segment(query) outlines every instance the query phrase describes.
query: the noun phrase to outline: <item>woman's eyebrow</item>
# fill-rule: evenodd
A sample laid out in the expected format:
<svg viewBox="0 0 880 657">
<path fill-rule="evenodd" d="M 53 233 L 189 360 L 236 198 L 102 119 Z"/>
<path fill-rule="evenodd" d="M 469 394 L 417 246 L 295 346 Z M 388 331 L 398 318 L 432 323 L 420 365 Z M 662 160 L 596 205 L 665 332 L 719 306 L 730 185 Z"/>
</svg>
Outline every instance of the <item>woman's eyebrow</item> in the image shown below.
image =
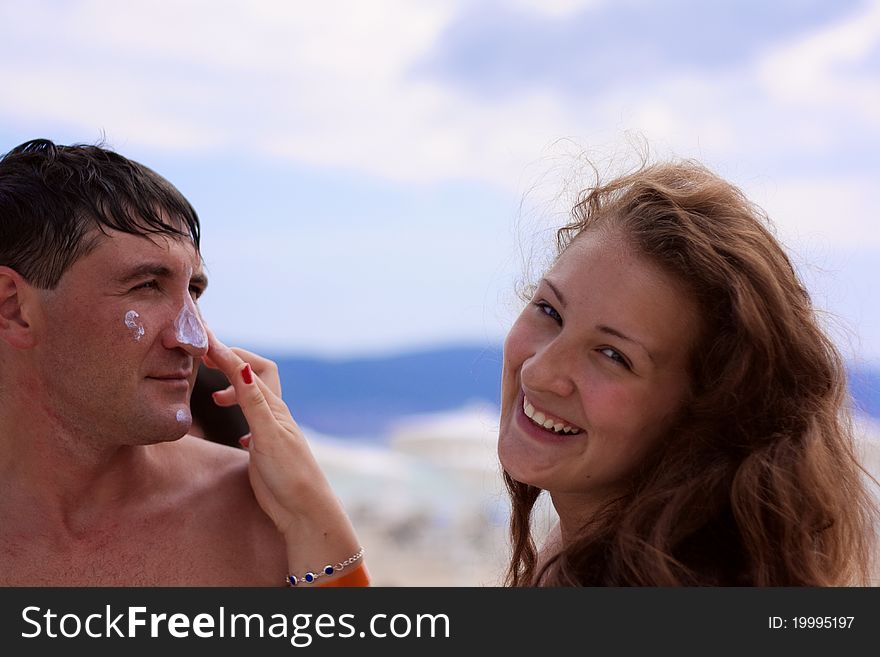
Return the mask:
<svg viewBox="0 0 880 657">
<path fill-rule="evenodd" d="M 597 325 L 596 329 L 601 332 L 606 334 L 611 335 L 635 345 L 645 352 L 651 362 L 657 364 L 651 352 L 646 348 L 644 344 L 614 328 L 606 325 Z M 563 295 L 557 286 L 552 283 L 548 278 L 541 279 L 553 292 L 558 299 L 563 307 L 567 304 Z"/>
<path fill-rule="evenodd" d="M 639 341 L 626 335 L 615 329 L 606 325 L 597 325 L 596 328 L 600 332 L 611 335 L 635 345 L 642 349 L 651 361 L 653 363 L 655 363 L 655 359 L 649 350 Z"/>
<path fill-rule="evenodd" d="M 564 297 L 556 285 L 554 285 L 548 278 L 543 278 L 542 281 L 552 290 L 559 300 L 563 307 L 567 304 Z"/>
</svg>

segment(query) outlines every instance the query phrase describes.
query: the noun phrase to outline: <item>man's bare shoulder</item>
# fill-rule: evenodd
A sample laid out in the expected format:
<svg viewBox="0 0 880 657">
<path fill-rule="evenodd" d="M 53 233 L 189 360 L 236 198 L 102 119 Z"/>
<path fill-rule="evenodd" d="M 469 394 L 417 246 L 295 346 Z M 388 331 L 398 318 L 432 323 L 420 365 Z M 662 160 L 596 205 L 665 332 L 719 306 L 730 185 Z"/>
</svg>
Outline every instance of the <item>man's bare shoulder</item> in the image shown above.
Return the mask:
<svg viewBox="0 0 880 657">
<path fill-rule="evenodd" d="M 176 441 L 164 443 L 156 446 L 173 455 L 174 462 L 191 467 L 194 474 L 198 474 L 220 476 L 232 469 L 247 468 L 248 455 L 245 450 L 216 443 L 189 435 L 186 435 Z"/>
<path fill-rule="evenodd" d="M 214 443 L 200 438 L 186 436 L 178 441 L 165 445 L 164 462 L 168 464 L 169 475 L 175 477 L 176 497 L 189 511 L 188 515 L 206 541 L 216 540 L 241 566 L 240 574 L 243 582 L 258 584 L 275 584 L 281 582 L 286 571 L 286 553 L 284 541 L 272 522 L 261 509 L 253 493 L 248 476 L 248 454 L 244 450 Z"/>
<path fill-rule="evenodd" d="M 239 520 L 249 519 L 259 525 L 267 523 L 274 529 L 271 522 L 261 509 L 253 493 L 248 476 L 249 455 L 245 450 L 230 447 L 187 435 L 174 443 L 164 444 L 169 453 L 163 456 L 168 468 L 169 476 L 173 477 L 182 494 L 189 498 L 190 502 L 225 510 L 227 520 L 233 517 Z"/>
<path fill-rule="evenodd" d="M 287 570 L 287 557 L 284 541 L 255 499 L 248 478 L 248 453 L 189 437 L 171 443 L 147 446 L 147 461 L 142 461 L 139 472 L 131 472 L 131 488 L 137 488 L 137 495 L 125 498 L 118 509 L 106 508 L 88 530 L 74 537 L 57 529 L 35 533 L 29 528 L 10 534 L 8 523 L 0 527 L 0 584 L 9 585 L 143 586 L 281 586 Z"/>
</svg>

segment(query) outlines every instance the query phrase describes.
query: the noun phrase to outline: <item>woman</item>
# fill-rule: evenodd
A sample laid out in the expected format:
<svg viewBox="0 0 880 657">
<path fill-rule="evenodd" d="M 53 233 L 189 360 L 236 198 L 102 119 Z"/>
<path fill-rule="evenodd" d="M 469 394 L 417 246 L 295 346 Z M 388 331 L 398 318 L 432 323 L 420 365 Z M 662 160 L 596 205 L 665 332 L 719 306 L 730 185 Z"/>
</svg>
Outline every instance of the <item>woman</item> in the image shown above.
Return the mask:
<svg viewBox="0 0 880 657">
<path fill-rule="evenodd" d="M 839 353 L 819 328 L 810 300 L 781 247 L 767 229 L 761 212 L 737 189 L 699 165 L 689 162 L 652 165 L 587 191 L 574 208 L 572 221 L 558 232 L 558 256 L 506 338 L 498 451 L 512 501 L 512 560 L 506 577 L 509 585 L 684 585 L 815 586 L 865 584 L 869 574 L 873 507 L 854 453 L 847 415 L 844 371 Z M 530 534 L 530 514 L 542 489 L 548 491 L 560 520 L 554 536 L 539 555 Z"/>
</svg>

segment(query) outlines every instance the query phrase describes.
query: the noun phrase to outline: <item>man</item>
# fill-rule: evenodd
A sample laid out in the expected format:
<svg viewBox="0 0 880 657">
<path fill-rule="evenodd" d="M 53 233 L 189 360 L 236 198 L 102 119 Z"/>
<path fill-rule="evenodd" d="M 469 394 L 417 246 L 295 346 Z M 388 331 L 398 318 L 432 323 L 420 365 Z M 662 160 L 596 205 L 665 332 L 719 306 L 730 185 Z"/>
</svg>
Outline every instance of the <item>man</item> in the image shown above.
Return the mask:
<svg viewBox="0 0 880 657">
<path fill-rule="evenodd" d="M 0 585 L 227 585 L 281 585 L 289 571 L 341 561 L 357 549 L 353 532 L 282 401 L 273 364 L 246 352 L 229 349 L 210 336 L 196 304 L 207 284 L 199 249 L 199 221 L 193 208 L 173 186 L 148 168 L 97 146 L 58 146 L 47 140 L 33 140 L 14 149 L 0 160 L 0 553 Z M 220 367 L 235 385 L 219 397 L 224 406 L 239 402 L 251 426 L 251 452 L 263 440 L 249 472 L 249 453 L 185 435 L 191 424 L 189 399 L 200 360 L 208 354 L 207 364 Z M 321 526 L 318 512 L 330 513 L 331 527 Z"/>
</svg>

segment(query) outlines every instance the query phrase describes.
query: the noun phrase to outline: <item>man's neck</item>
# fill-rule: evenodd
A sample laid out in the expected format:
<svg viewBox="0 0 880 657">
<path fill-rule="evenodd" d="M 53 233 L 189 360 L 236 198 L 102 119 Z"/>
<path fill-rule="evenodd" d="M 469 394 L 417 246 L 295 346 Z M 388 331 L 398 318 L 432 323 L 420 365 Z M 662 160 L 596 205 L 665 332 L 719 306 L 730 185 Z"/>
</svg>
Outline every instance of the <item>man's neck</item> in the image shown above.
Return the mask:
<svg viewBox="0 0 880 657">
<path fill-rule="evenodd" d="M 149 445 L 128 446 L 116 444 L 88 435 L 75 435 L 44 415 L 35 417 L 33 408 L 19 410 L 8 408 L 0 408 L 0 517 L 6 522 L 17 516 L 30 518 L 30 523 L 73 533 L 87 531 L 111 511 L 117 512 L 128 504 L 139 499 L 158 482 L 161 470 L 158 466 L 157 446 Z"/>
</svg>

